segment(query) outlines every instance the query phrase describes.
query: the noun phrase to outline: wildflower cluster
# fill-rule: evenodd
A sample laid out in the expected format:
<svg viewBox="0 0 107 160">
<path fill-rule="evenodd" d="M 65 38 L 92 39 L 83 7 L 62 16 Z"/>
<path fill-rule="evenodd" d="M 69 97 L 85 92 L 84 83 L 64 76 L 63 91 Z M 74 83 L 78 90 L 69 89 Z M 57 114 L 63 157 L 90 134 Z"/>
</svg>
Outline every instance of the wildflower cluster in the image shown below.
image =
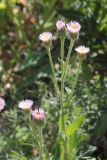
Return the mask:
<svg viewBox="0 0 107 160">
<path fill-rule="evenodd" d="M 22 109 L 24 112 L 26 119 L 26 121 L 27 119 L 29 123 L 29 127 L 31 128 L 32 133 L 34 136 L 35 137 L 36 137 L 37 144 L 39 145 L 39 156 L 40 158 L 38 159 L 43 160 L 43 152 L 42 154 L 43 150 L 42 152 L 43 148 L 43 140 L 42 133 L 42 129 L 45 119 L 45 112 L 43 108 L 37 108 L 33 110 L 32 108 L 33 106 L 33 101 L 28 99 L 24 100 L 23 100 L 19 102 L 18 107 Z M 39 136 L 38 138 L 36 134 L 35 136 L 35 131 L 38 131 Z"/>
<path fill-rule="evenodd" d="M 75 50 L 78 54 L 79 60 L 79 65 L 78 70 L 73 83 L 71 87 L 72 92 L 65 94 L 65 81 L 67 77 L 69 69 L 69 65 L 72 49 L 76 40 L 78 40 L 81 27 L 81 26 L 78 22 L 74 21 L 72 21 L 66 24 L 63 20 L 58 20 L 56 24 L 57 31 L 57 35 L 60 40 L 61 47 L 60 48 L 60 65 L 61 75 L 60 80 L 61 78 L 60 84 L 58 83 L 54 65 L 51 52 L 52 41 L 54 38 L 53 34 L 50 32 L 45 32 L 40 34 L 39 38 L 42 42 L 44 46 L 47 50 L 48 55 L 51 68 L 53 76 L 52 78 L 59 100 L 60 107 L 59 110 L 59 114 L 60 112 L 59 119 L 59 123 L 58 142 L 57 141 L 59 147 L 60 145 L 60 157 L 57 159 L 64 160 L 69 160 L 73 159 L 72 157 L 73 153 L 71 150 L 70 141 L 72 138 L 69 129 L 73 129 L 71 123 L 70 125 L 67 125 L 67 120 L 69 119 L 69 115 L 68 111 L 72 111 L 71 107 L 74 90 L 78 80 L 79 70 L 80 72 L 81 65 L 84 59 L 89 52 L 89 48 L 82 45 L 75 48 Z M 44 160 L 44 156 L 46 160 L 47 155 L 45 156 L 43 144 L 43 137 L 42 130 L 44 122 L 46 118 L 46 116 L 45 112 L 43 108 L 39 108 L 33 109 L 33 104 L 34 104 L 32 100 L 27 99 L 19 102 L 18 106 L 24 113 L 30 125 L 31 130 L 38 143 L 39 156 L 39 160 Z M 68 51 L 66 55 L 68 56 L 65 56 L 64 51 L 65 39 L 66 39 L 69 34 L 70 42 L 68 50 Z M 4 108 L 6 104 L 5 105 L 5 100 L 2 98 L 0 98 L 0 110 L 1 112 Z M 83 122 L 84 118 L 85 117 L 80 117 L 81 124 Z M 35 135 L 35 130 L 37 131 L 39 136 Z M 78 129 L 79 125 L 75 127 L 78 127 L 76 130 Z"/>
<path fill-rule="evenodd" d="M 34 101 L 30 100 L 26 99 L 28 100 L 23 100 L 19 102 L 18 107 L 20 108 L 25 112 L 29 112 L 31 115 L 34 121 L 39 122 L 37 123 L 41 122 L 40 123 L 44 121 L 45 117 L 45 113 L 43 109 L 41 108 L 37 108 L 39 109 L 32 110 L 33 102 Z"/>
<path fill-rule="evenodd" d="M 81 27 L 81 26 L 78 22 L 74 21 L 72 21 L 66 24 L 63 20 L 58 20 L 56 24 L 57 32 L 59 37 L 64 36 L 64 37 L 66 36 L 66 32 L 68 32 L 69 35 L 72 40 L 77 40 L 79 38 L 79 34 Z M 53 38 L 53 34 L 50 32 L 43 32 L 45 33 L 41 33 L 39 37 L 39 38 L 43 43 L 46 48 L 49 47 L 50 47 L 50 45 L 52 42 Z M 80 57 L 84 57 L 89 51 L 89 48 L 84 46 L 79 46 L 75 49 L 80 56 Z"/>
<path fill-rule="evenodd" d="M 51 68 L 53 76 L 53 82 L 57 93 L 59 98 L 60 105 L 59 112 L 60 112 L 59 119 L 60 123 L 59 124 L 59 137 L 61 141 L 59 144 L 60 146 L 60 159 L 63 160 L 68 160 L 72 159 L 72 154 L 74 153 L 68 153 L 70 150 L 68 143 L 70 137 L 66 134 L 69 127 L 69 125 L 67 128 L 67 120 L 69 120 L 64 118 L 64 117 L 68 117 L 69 119 L 69 115 L 68 111 L 72 111 L 70 107 L 68 107 L 72 105 L 72 100 L 74 92 L 74 90 L 78 80 L 79 73 L 81 66 L 82 63 L 87 54 L 90 51 L 89 48 L 82 45 L 75 48 L 75 50 L 78 54 L 79 60 L 79 66 L 77 70 L 77 73 L 74 79 L 74 81 L 71 87 L 72 92 L 65 94 L 65 81 L 67 77 L 69 69 L 69 65 L 71 54 L 75 41 L 78 40 L 81 27 L 81 26 L 78 22 L 74 21 L 72 21 L 66 24 L 63 20 L 58 20 L 56 23 L 57 32 L 57 36 L 60 40 L 61 47 L 60 48 L 60 65 L 61 75 L 60 80 L 61 78 L 60 86 L 57 80 L 57 78 L 53 61 L 51 52 L 51 48 L 53 37 L 54 37 L 52 33 L 48 32 L 41 33 L 39 37 L 39 38 L 42 42 L 44 46 L 47 50 L 48 55 Z M 68 37 L 70 40 L 70 44 L 68 50 L 67 56 L 65 56 L 64 51 L 65 39 Z"/>
</svg>

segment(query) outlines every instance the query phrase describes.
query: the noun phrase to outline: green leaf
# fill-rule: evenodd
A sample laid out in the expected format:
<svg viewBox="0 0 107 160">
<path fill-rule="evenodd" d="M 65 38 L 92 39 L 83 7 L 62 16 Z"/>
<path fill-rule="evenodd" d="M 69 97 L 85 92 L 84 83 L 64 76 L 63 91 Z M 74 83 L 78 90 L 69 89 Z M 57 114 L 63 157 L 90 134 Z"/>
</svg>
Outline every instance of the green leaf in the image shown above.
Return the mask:
<svg viewBox="0 0 107 160">
<path fill-rule="evenodd" d="M 62 116 L 60 114 L 59 123 L 59 134 L 61 132 L 62 128 Z M 66 122 L 68 118 L 68 115 L 66 113 L 64 116 L 64 122 Z"/>
<path fill-rule="evenodd" d="M 62 144 L 61 146 L 60 159 L 63 160 L 64 160 L 64 146 Z"/>
<path fill-rule="evenodd" d="M 71 136 L 70 134 L 69 141 L 68 145 L 70 145 L 68 147 L 69 151 L 69 155 L 70 159 L 73 159 L 73 151 L 75 147 L 76 139 L 77 130 L 76 132 L 75 130 L 72 134 Z"/>
<path fill-rule="evenodd" d="M 69 125 L 68 126 L 66 129 L 66 136 L 68 137 L 74 133 L 72 132 L 74 132 L 79 129 L 82 124 L 83 123 L 85 119 L 85 115 L 80 116 L 78 119 L 75 120 Z"/>
</svg>

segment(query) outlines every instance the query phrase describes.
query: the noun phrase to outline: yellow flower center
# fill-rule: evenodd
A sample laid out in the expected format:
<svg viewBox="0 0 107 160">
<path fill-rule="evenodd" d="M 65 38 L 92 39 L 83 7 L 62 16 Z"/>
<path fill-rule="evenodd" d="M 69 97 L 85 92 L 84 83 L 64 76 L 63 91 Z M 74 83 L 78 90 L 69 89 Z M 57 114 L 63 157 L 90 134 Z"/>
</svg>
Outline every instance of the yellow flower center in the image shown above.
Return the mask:
<svg viewBox="0 0 107 160">
<path fill-rule="evenodd" d="M 75 30 L 76 28 L 77 30 L 77 26 L 76 25 L 72 25 L 71 28 Z"/>
<path fill-rule="evenodd" d="M 84 48 L 80 48 L 80 52 L 83 53 L 84 52 Z"/>
<path fill-rule="evenodd" d="M 48 35 L 45 35 L 44 38 L 46 40 L 50 39 L 49 38 Z"/>
</svg>

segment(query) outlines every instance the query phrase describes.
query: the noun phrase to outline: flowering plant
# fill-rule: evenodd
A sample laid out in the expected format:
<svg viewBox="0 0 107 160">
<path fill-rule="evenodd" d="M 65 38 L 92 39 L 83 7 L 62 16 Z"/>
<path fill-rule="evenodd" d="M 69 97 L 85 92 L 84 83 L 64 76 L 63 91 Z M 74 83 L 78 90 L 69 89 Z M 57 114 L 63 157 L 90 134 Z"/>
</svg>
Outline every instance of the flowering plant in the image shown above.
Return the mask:
<svg viewBox="0 0 107 160">
<path fill-rule="evenodd" d="M 89 51 L 89 48 L 84 46 L 78 46 L 75 50 L 77 53 L 79 63 L 78 67 L 77 72 L 72 85 L 68 92 L 66 89 L 66 83 L 65 83 L 68 76 L 69 70 L 69 66 L 71 55 L 71 54 L 75 41 L 77 41 L 79 37 L 79 33 L 81 28 L 81 26 L 78 22 L 74 21 L 75 22 L 71 21 L 71 22 L 67 24 L 62 20 L 58 20 L 56 24 L 57 32 L 57 36 L 60 40 L 60 71 L 61 75 L 60 77 L 61 81 L 59 82 L 57 77 L 56 74 L 55 67 L 53 62 L 51 50 L 52 48 L 52 42 L 54 38 L 53 34 L 50 32 L 45 32 L 40 34 L 39 38 L 42 42 L 47 51 L 51 68 L 52 72 L 52 78 L 55 88 L 59 101 L 59 118 L 58 129 L 57 146 L 59 146 L 59 153 L 61 154 L 57 154 L 58 159 L 63 160 L 71 160 L 76 159 L 76 152 L 74 152 L 73 144 L 76 137 L 79 129 L 84 122 L 85 120 L 85 114 L 79 116 L 77 119 L 73 120 L 71 118 L 70 113 L 72 113 L 72 104 L 74 93 L 81 67 L 81 65 L 86 56 Z M 31 109 L 33 108 L 33 101 L 31 100 L 23 100 L 19 103 L 18 107 L 22 109 L 24 114 L 29 123 L 30 130 L 34 136 L 34 138 L 35 146 L 39 153 L 35 160 L 39 157 L 39 160 L 49 160 L 49 153 L 48 155 L 45 153 L 46 149 L 44 140 L 43 139 L 43 131 L 44 123 L 46 119 L 46 114 L 43 108 L 39 107 L 41 108 L 36 107 L 35 109 Z M 70 40 L 70 44 L 68 50 L 68 52 L 65 56 L 65 41 L 68 36 Z M 1 108 L 2 110 L 5 104 L 4 101 L 0 98 Z M 53 159 L 55 159 L 57 155 L 53 155 Z M 69 119 L 69 124 L 68 122 Z"/>
</svg>

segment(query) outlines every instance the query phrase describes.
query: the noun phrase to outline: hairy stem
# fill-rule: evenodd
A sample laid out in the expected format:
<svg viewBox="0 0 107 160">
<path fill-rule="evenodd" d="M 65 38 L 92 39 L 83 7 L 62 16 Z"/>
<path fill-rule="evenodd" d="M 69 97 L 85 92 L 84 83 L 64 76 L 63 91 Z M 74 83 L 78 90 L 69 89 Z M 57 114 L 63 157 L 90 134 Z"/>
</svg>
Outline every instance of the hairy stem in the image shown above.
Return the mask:
<svg viewBox="0 0 107 160">
<path fill-rule="evenodd" d="M 31 118 L 31 114 L 30 112 L 28 116 L 29 122 L 29 126 L 31 131 L 33 135 L 34 141 L 36 141 L 35 147 L 36 146 L 37 148 L 37 144 L 39 146 L 36 135 L 35 128 L 34 124 Z"/>
<path fill-rule="evenodd" d="M 67 160 L 68 160 L 67 151 L 67 138 L 66 140 L 65 133 L 65 127 L 64 112 L 64 104 L 63 106 L 64 102 L 64 75 L 63 77 L 64 71 L 64 45 L 65 37 L 61 37 L 60 41 L 61 39 L 61 49 L 60 50 L 61 54 L 60 52 L 61 60 L 61 94 L 60 98 L 61 110 L 61 118 L 62 124 L 61 133 L 64 135 L 65 139 L 62 139 L 63 142 L 61 144 L 61 153 L 62 151 L 61 155 L 63 159 L 64 158 L 64 160 L 66 159 Z"/>
<path fill-rule="evenodd" d="M 50 50 L 49 46 L 47 49 L 47 51 L 49 58 L 51 68 L 53 76 L 53 80 L 56 90 L 59 96 L 60 92 L 58 85 L 56 76 L 53 62 Z"/>
<path fill-rule="evenodd" d="M 78 79 L 79 74 L 81 67 L 82 63 L 82 59 L 80 59 L 78 68 L 77 73 L 74 80 L 73 79 L 72 92 L 73 93 L 69 94 L 69 96 L 67 98 L 66 104 L 69 104 L 72 98 L 73 98 L 74 90 L 76 86 Z"/>
<path fill-rule="evenodd" d="M 64 79 L 64 81 L 67 75 L 68 68 L 71 54 L 74 43 L 74 40 L 72 38 L 70 44 L 68 51 L 68 54 L 67 54 L 65 66 L 66 68 L 65 67 Z"/>
<path fill-rule="evenodd" d="M 42 131 L 42 127 L 40 125 L 39 130 L 40 141 L 39 154 L 39 160 L 43 160 L 43 140 Z"/>
<path fill-rule="evenodd" d="M 64 68 L 63 64 L 64 58 L 64 44 L 65 38 L 61 38 L 61 54 L 60 52 L 61 56 L 60 54 L 61 58 L 61 94 L 60 98 L 61 110 L 62 126 L 62 130 L 64 130 L 64 125 L 65 127 L 64 122 L 64 115 L 63 111 L 64 113 L 63 109 L 63 105 L 64 91 L 64 81 L 63 76 Z"/>
</svg>

